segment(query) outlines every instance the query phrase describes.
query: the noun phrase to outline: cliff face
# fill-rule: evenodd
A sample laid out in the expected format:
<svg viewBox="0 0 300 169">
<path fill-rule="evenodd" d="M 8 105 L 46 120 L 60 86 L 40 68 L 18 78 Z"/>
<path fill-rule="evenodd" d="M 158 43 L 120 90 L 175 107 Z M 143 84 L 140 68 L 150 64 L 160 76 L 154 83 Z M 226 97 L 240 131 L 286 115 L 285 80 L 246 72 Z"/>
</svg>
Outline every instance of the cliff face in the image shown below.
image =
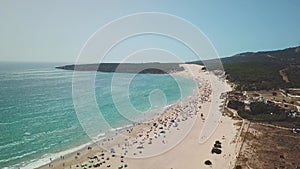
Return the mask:
<svg viewBox="0 0 300 169">
<path fill-rule="evenodd" d="M 145 73 L 158 74 L 162 74 L 169 73 L 177 71 L 181 71 L 185 70 L 181 67 L 180 67 L 179 63 L 103 63 L 99 64 L 92 64 L 72 65 L 59 66 L 55 68 L 68 70 L 85 71 L 92 71 L 107 72 L 128 73 L 142 73 L 147 74 Z"/>
</svg>

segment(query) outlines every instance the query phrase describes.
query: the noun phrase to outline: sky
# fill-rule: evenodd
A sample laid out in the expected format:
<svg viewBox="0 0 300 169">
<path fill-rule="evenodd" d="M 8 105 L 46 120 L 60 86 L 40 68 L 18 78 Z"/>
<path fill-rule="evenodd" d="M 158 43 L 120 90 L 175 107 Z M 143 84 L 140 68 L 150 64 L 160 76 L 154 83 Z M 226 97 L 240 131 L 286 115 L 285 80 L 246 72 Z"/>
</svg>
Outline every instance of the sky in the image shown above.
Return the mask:
<svg viewBox="0 0 300 169">
<path fill-rule="evenodd" d="M 245 1 L 235 0 L 222 1 L 210 0 L 205 1 L 199 0 L 153 0 L 149 1 L 145 0 L 109 0 L 105 1 L 101 0 L 94 1 L 74 0 L 28 0 L 24 1 L 16 0 L 0 0 L 0 61 L 35 62 L 54 62 L 75 63 L 81 50 L 91 36 L 100 28 L 114 20 L 124 16 L 142 12 L 159 12 L 174 15 L 184 19 L 196 26 L 209 40 L 216 50 L 220 57 L 227 57 L 241 52 L 282 49 L 300 45 L 300 1 L 296 0 L 285 1 L 281 0 L 264 1 L 258 0 Z M 123 44 L 123 50 L 121 47 L 114 49 L 119 51 L 111 51 L 107 57 L 107 61 L 113 62 L 117 62 L 124 59 L 125 49 L 128 49 L 127 53 L 149 48 L 156 48 L 175 51 L 169 52 L 185 56 L 181 57 L 186 60 L 192 60 L 196 57 L 187 57 L 193 53 L 189 53 L 180 43 L 173 44 L 172 39 L 167 39 L 164 37 L 146 35 L 143 37 L 138 37 L 130 39 Z M 159 55 L 162 50 L 159 52 L 153 52 Z"/>
</svg>

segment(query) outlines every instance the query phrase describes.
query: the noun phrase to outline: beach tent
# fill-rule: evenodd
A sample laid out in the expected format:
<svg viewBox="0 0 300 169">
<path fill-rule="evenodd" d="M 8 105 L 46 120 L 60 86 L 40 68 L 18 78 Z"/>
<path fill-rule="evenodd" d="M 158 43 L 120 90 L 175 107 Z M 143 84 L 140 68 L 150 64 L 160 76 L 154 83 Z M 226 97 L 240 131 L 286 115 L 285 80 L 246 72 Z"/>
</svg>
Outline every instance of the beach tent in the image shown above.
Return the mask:
<svg viewBox="0 0 300 169">
<path fill-rule="evenodd" d="M 216 153 L 217 154 L 221 154 L 222 152 L 223 151 L 217 148 L 213 148 L 211 152 L 212 154 Z"/>
<path fill-rule="evenodd" d="M 140 145 L 135 148 L 139 149 L 143 149 L 145 147 L 142 145 Z"/>
<path fill-rule="evenodd" d="M 214 147 L 217 148 L 222 148 L 221 144 L 214 144 Z"/>
<path fill-rule="evenodd" d="M 215 144 L 221 144 L 221 143 L 218 139 L 216 142 L 215 140 Z"/>
<path fill-rule="evenodd" d="M 207 160 L 203 163 L 206 165 L 212 165 L 212 162 L 209 160 Z"/>
</svg>

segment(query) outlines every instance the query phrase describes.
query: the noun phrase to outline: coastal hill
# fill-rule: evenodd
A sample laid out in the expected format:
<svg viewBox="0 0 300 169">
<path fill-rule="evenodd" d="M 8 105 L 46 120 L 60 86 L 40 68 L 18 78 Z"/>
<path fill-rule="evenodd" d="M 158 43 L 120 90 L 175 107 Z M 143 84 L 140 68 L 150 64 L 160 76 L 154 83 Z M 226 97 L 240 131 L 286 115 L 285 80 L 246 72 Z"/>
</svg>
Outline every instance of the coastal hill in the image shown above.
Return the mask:
<svg viewBox="0 0 300 169">
<path fill-rule="evenodd" d="M 282 62 L 285 64 L 300 64 L 300 46 L 296 47 L 294 47 L 281 50 L 268 51 L 252 52 L 247 52 L 238 54 L 230 57 L 222 58 L 222 62 L 224 63 L 228 63 L 247 62 L 273 62 L 275 63 Z"/>
<path fill-rule="evenodd" d="M 244 90 L 272 90 L 276 89 L 299 88 L 300 86 L 300 47 L 295 47 L 293 48 L 289 48 L 282 50 L 258 52 L 253 53 L 251 52 L 239 54 L 231 57 L 222 59 L 226 73 L 228 74 L 228 80 L 229 80 L 237 84 L 237 89 Z"/>
<path fill-rule="evenodd" d="M 241 53 L 230 57 L 222 58 L 221 59 L 225 71 L 227 75 L 227 79 L 235 84 L 236 84 L 236 90 L 245 90 L 249 91 L 262 90 L 270 90 L 294 88 L 299 88 L 300 86 L 300 64 L 300 46 L 281 50 Z M 89 71 L 113 72 L 124 73 L 143 73 L 160 74 L 183 71 L 183 67 L 180 67 L 180 63 L 162 63 L 154 62 L 152 63 L 109 63 L 93 64 L 71 65 L 59 66 L 55 68 L 68 70 Z M 209 65 L 208 70 L 218 69 L 220 68 L 212 66 L 217 61 L 215 58 L 211 60 L 187 62 L 187 64 L 204 64 Z"/>
<path fill-rule="evenodd" d="M 232 82 L 236 84 L 236 90 L 271 90 L 293 88 L 300 88 L 300 46 L 281 50 L 269 51 L 255 52 L 251 52 L 241 53 L 230 57 L 222 58 L 221 60 L 223 64 L 224 69 L 227 75 L 227 79 Z M 197 61 L 195 62 L 189 62 L 191 63 L 202 64 L 202 62 Z M 205 61 L 208 62 L 212 62 L 215 60 Z"/>
</svg>

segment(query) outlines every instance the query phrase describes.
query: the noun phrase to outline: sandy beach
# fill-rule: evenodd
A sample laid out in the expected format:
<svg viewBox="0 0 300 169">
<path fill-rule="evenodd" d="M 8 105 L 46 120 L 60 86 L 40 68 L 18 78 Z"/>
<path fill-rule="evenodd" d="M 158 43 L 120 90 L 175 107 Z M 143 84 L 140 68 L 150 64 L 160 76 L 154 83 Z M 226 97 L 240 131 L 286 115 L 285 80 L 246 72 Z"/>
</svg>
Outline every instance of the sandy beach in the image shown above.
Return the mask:
<svg viewBox="0 0 300 169">
<path fill-rule="evenodd" d="M 225 101 L 224 93 L 231 90 L 230 85 L 223 79 L 218 77 L 211 72 L 202 71 L 202 66 L 189 64 L 183 64 L 185 71 L 173 73 L 175 75 L 192 78 L 202 84 L 201 87 L 194 91 L 193 95 L 186 99 L 169 106 L 164 112 L 146 123 L 136 125 L 118 133 L 113 137 L 94 144 L 81 150 L 62 157 L 59 159 L 54 159 L 48 164 L 40 168 L 44 169 L 53 168 L 119 168 L 142 169 L 175 169 L 212 168 L 216 169 L 233 168 L 239 149 L 237 145 L 239 131 L 239 127 L 234 125 L 236 121 L 230 117 L 222 116 L 222 111 L 224 107 Z M 212 150 L 217 140 L 219 145 L 220 154 L 212 154 Z M 204 164 L 208 160 L 213 164 L 209 165 Z"/>
</svg>

